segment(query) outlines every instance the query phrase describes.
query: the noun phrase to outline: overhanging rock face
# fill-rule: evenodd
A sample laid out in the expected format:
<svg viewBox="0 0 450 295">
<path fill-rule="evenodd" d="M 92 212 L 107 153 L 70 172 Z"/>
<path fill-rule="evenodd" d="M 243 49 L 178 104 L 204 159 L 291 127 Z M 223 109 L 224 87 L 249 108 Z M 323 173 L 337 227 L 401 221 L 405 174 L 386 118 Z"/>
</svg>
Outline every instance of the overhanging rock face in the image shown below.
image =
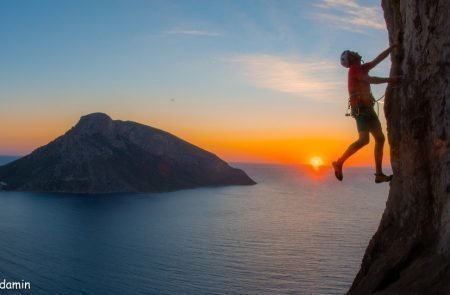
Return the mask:
<svg viewBox="0 0 450 295">
<path fill-rule="evenodd" d="M 450 185 L 449 181 L 450 159 L 449 147 L 450 63 L 450 1 L 396 0 L 382 0 L 389 35 L 390 43 L 400 42 L 402 48 L 393 54 L 391 74 L 403 76 L 401 87 L 388 89 L 386 96 L 385 111 L 388 124 L 388 137 L 391 148 L 391 157 L 394 174 L 385 211 L 379 226 L 366 251 L 361 268 L 348 294 L 450 294 L 450 206 L 449 201 Z"/>
</svg>

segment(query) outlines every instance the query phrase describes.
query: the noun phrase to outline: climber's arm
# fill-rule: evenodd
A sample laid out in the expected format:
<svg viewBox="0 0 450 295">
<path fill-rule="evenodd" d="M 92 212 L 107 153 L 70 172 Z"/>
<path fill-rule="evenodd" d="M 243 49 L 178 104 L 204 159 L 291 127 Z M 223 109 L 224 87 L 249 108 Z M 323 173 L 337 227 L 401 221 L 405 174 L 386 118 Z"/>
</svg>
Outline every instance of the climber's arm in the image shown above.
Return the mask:
<svg viewBox="0 0 450 295">
<path fill-rule="evenodd" d="M 386 49 L 373 60 L 369 62 L 364 64 L 366 66 L 370 69 L 369 70 L 373 68 L 379 64 L 382 61 L 391 53 L 394 48 L 398 46 L 398 44 L 393 44 L 393 45 Z M 383 83 L 385 82 L 380 82 Z"/>
<path fill-rule="evenodd" d="M 368 76 L 365 79 L 367 83 L 373 84 L 391 83 L 396 83 L 400 81 L 400 76 L 395 76 L 387 78 L 382 77 L 378 77 Z"/>
</svg>

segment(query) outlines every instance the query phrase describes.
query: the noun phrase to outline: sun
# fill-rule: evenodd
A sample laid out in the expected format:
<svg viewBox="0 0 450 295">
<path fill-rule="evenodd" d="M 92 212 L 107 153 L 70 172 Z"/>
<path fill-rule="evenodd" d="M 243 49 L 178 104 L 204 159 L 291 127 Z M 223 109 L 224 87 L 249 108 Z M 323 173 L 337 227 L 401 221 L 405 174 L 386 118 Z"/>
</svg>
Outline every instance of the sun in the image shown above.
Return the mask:
<svg viewBox="0 0 450 295">
<path fill-rule="evenodd" d="M 310 159 L 310 165 L 316 170 L 318 170 L 324 163 L 324 162 L 321 157 L 315 156 Z"/>
</svg>

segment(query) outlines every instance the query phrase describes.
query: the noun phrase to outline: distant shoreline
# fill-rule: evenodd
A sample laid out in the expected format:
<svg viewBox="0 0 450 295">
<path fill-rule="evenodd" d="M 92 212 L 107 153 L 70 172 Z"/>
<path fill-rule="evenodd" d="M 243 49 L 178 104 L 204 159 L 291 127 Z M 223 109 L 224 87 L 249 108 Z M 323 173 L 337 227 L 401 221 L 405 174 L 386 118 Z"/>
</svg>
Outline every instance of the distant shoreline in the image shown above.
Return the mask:
<svg viewBox="0 0 450 295">
<path fill-rule="evenodd" d="M 0 166 L 3 165 L 4 165 L 20 158 L 24 156 L 18 155 L 0 155 Z"/>
<path fill-rule="evenodd" d="M 303 166 L 311 166 L 307 164 L 299 164 L 281 163 L 259 162 L 238 162 L 228 161 L 226 162 L 232 166 L 235 165 L 251 165 L 272 166 L 290 166 L 294 167 Z M 0 166 L 6 164 L 22 157 L 27 155 L 0 155 Z M 348 166 L 348 168 L 359 168 L 363 169 L 372 168 L 372 166 Z M 389 164 L 382 167 L 385 168 L 390 168 Z M 332 167 L 329 165 L 324 165 L 323 168 L 330 167 Z"/>
</svg>

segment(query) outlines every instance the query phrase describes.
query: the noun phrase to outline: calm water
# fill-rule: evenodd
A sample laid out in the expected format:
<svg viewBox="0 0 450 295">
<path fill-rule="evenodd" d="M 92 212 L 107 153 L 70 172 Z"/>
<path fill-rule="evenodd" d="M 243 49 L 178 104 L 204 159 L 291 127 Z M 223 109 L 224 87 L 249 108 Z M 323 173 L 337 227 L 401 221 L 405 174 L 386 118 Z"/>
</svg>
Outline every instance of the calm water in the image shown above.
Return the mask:
<svg viewBox="0 0 450 295">
<path fill-rule="evenodd" d="M 261 165 L 237 165 L 247 171 L 259 184 L 251 187 L 232 187 L 188 190 L 171 193 L 98 196 L 0 192 L 0 279 L 30 281 L 33 294 L 302 294 L 343 294 L 348 289 L 359 267 L 366 245 L 375 231 L 384 208 L 389 185 L 374 185 L 372 170 L 356 169 L 347 172 L 345 182 L 339 183 L 326 173 L 313 174 L 305 168 Z"/>
</svg>

